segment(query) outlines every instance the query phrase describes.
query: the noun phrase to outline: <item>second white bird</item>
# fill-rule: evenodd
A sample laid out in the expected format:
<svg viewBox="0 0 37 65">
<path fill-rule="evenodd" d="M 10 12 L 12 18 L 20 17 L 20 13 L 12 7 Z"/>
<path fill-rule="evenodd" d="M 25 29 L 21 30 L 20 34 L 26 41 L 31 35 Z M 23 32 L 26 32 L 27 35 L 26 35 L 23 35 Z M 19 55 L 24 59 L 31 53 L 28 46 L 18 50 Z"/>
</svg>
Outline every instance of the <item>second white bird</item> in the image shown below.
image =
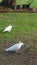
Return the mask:
<svg viewBox="0 0 37 65">
<path fill-rule="evenodd" d="M 10 51 L 15 52 L 13 51 L 17 52 L 19 50 L 21 49 L 19 48 L 23 47 L 21 46 L 25 44 L 21 42 L 20 42 L 19 43 L 12 46 L 4 50 L 6 51 Z"/>
</svg>

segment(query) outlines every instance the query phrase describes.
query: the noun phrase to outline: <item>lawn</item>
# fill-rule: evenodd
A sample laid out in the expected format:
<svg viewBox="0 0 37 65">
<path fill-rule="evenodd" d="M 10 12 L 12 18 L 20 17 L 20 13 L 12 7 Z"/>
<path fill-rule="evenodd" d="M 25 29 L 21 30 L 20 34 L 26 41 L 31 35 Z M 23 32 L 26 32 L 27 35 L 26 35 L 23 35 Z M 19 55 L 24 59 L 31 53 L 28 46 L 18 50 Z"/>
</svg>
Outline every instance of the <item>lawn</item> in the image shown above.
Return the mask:
<svg viewBox="0 0 37 65">
<path fill-rule="evenodd" d="M 1 3 L 2 0 L 0 0 Z"/>
<path fill-rule="evenodd" d="M 20 0 L 16 0 L 16 4 L 22 4 L 20 5 L 25 4 L 27 4 L 31 2 L 33 1 L 31 0 L 32 1 L 26 0 L 22 0 L 18 1 Z"/>
<path fill-rule="evenodd" d="M 37 0 L 34 0 L 32 4 L 30 5 L 33 7 L 37 8 Z"/>
<path fill-rule="evenodd" d="M 19 0 L 21 1 L 17 0 L 16 0 L 16 4 L 21 4 L 19 5 L 26 4 L 27 4 L 29 3 L 31 2 L 29 0 Z M 33 7 L 37 8 L 37 0 L 31 0 L 32 4 L 31 3 L 31 7 Z M 29 1 L 30 2 L 28 2 L 26 1 Z"/>
<path fill-rule="evenodd" d="M 16 64 L 21 65 L 37 65 L 37 13 L 0 13 L 0 65 L 18 65 Z M 24 47 L 17 53 L 8 53 L 3 50 L 10 46 L 18 42 L 19 40 L 23 42 L 24 43 Z M 8 31 L 7 33 L 3 33 L 3 29 L 4 30 L 6 26 L 9 26 L 7 25 L 12 25 L 13 27 L 10 33 Z"/>
</svg>

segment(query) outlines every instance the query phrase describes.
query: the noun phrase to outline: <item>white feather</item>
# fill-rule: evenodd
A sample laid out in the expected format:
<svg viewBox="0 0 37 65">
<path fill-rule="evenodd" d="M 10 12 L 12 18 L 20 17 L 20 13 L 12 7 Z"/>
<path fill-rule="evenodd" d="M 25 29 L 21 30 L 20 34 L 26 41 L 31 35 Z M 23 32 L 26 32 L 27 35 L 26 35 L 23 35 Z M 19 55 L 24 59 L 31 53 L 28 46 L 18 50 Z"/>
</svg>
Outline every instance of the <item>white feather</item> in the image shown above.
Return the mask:
<svg viewBox="0 0 37 65">
<path fill-rule="evenodd" d="M 8 32 L 6 31 L 10 32 L 12 28 L 11 24 L 10 26 L 6 27 L 3 32 Z"/>
<path fill-rule="evenodd" d="M 19 48 L 23 47 L 21 46 L 25 44 L 21 42 L 17 43 L 19 44 L 14 44 L 14 45 L 4 50 L 7 51 L 12 51 L 13 53 L 13 51 L 17 52 L 19 50 L 21 49 Z"/>
</svg>

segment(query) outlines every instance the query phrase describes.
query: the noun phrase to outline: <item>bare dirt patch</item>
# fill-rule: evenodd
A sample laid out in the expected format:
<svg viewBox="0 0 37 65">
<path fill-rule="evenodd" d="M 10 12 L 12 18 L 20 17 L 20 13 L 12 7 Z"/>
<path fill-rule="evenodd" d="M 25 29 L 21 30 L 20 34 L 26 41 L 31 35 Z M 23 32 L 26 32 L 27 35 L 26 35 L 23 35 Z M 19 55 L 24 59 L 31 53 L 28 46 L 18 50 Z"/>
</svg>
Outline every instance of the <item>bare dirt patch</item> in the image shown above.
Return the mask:
<svg viewBox="0 0 37 65">
<path fill-rule="evenodd" d="M 18 53 L 6 52 L 3 49 L 4 49 L 11 44 L 7 41 L 6 42 L 0 45 L 1 50 L 0 50 L 0 65 L 37 65 L 37 52 L 36 51 L 34 51 L 34 48 L 36 48 L 34 47 L 35 45 L 32 46 L 32 47 L 26 48 L 25 46 L 24 47 L 22 47 L 22 49 Z M 7 43 L 7 44 L 4 44 Z M 37 42 L 35 41 L 35 42 Z M 33 42 L 33 41 L 32 41 Z M 9 45 L 8 45 L 9 44 Z"/>
</svg>

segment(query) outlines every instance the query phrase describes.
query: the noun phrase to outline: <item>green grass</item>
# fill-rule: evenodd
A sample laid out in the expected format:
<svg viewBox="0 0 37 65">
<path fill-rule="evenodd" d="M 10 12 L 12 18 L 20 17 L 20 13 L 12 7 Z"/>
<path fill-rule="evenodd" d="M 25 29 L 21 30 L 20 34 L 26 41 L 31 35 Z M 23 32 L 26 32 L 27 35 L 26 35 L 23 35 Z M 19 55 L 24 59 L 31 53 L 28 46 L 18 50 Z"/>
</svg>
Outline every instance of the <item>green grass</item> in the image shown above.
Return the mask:
<svg viewBox="0 0 37 65">
<path fill-rule="evenodd" d="M 33 65 L 34 62 L 34 65 L 37 65 L 37 60 L 36 62 L 37 58 L 37 13 L 0 13 L 0 65 Z M 18 51 L 17 55 L 15 52 L 14 54 L 10 53 L 4 52 L 4 49 L 18 42 L 19 40 L 23 42 L 24 42 L 24 47 L 21 51 L 20 49 L 20 54 Z M 11 31 L 12 32 L 8 32 L 4 33 L 3 31 L 5 28 L 6 27 L 9 25 L 12 25 L 13 27 Z M 34 0 L 34 1 L 31 6 L 32 7 L 37 7 L 37 0 Z M 20 1 L 18 0 L 17 3 L 18 4 L 20 4 L 24 3 L 24 1 Z M 25 1 L 26 4 L 26 0 Z M 1 1 L 2 0 L 0 0 L 0 1 Z M 20 2 L 21 3 L 19 3 L 19 2 Z"/>
<path fill-rule="evenodd" d="M 22 4 L 20 5 L 25 4 L 27 4 L 31 2 L 32 1 L 26 0 L 19 0 L 21 1 L 17 0 L 16 0 L 16 4 Z"/>
<path fill-rule="evenodd" d="M 1 3 L 2 0 L 0 0 Z"/>
<path fill-rule="evenodd" d="M 32 7 L 37 8 L 37 0 L 34 0 L 32 4 L 31 5 Z"/>
<path fill-rule="evenodd" d="M 2 40 L 7 40 L 11 41 L 18 38 L 19 41 L 20 39 L 23 40 L 28 39 L 26 40 L 30 39 L 34 39 L 37 40 L 37 38 L 36 34 L 33 33 L 36 33 L 37 29 L 37 13 L 33 14 L 32 12 L 32 14 L 28 13 L 21 13 L 23 14 L 19 13 L 2 13 L 4 14 L 0 14 L 0 40 L 2 43 Z M 3 33 L 3 29 L 4 30 L 6 26 L 10 25 L 10 23 L 13 27 L 10 33 Z M 11 16 L 11 17 L 10 18 L 10 16 Z M 32 37 L 29 37 L 30 36 Z"/>
<path fill-rule="evenodd" d="M 16 4 L 20 4 L 20 5 L 24 4 L 28 4 L 29 2 L 31 1 L 27 0 L 19 0 L 21 1 L 17 0 L 16 0 Z M 37 8 L 37 0 L 33 0 L 31 6 L 32 7 L 33 7 Z M 27 1 L 28 1 L 29 1 L 28 3 Z"/>
<path fill-rule="evenodd" d="M 14 64 L 14 65 L 17 65 L 18 64 L 18 65 L 32 65 L 32 60 L 33 60 L 33 63 L 35 64 L 36 63 L 37 64 L 37 61 L 36 61 L 37 59 L 36 59 L 36 55 L 37 55 L 37 13 L 0 13 L 0 61 L 2 62 L 0 63 L 1 65 L 7 65 L 8 64 L 9 65 L 9 64 L 11 65 Z M 13 44 L 17 43 L 20 40 L 20 41 L 24 42 L 24 49 L 22 49 L 22 51 L 20 51 L 20 55 L 19 52 L 17 54 L 14 53 L 13 55 L 12 53 L 7 53 L 7 52 L 4 52 L 4 49 L 12 45 Z M 3 31 L 5 29 L 5 27 L 7 27 L 8 25 L 12 25 L 14 27 L 12 28 L 11 32 L 7 32 L 5 33 Z M 35 59 L 35 62 L 34 62 Z M 31 60 L 31 59 L 33 59 Z"/>
</svg>

